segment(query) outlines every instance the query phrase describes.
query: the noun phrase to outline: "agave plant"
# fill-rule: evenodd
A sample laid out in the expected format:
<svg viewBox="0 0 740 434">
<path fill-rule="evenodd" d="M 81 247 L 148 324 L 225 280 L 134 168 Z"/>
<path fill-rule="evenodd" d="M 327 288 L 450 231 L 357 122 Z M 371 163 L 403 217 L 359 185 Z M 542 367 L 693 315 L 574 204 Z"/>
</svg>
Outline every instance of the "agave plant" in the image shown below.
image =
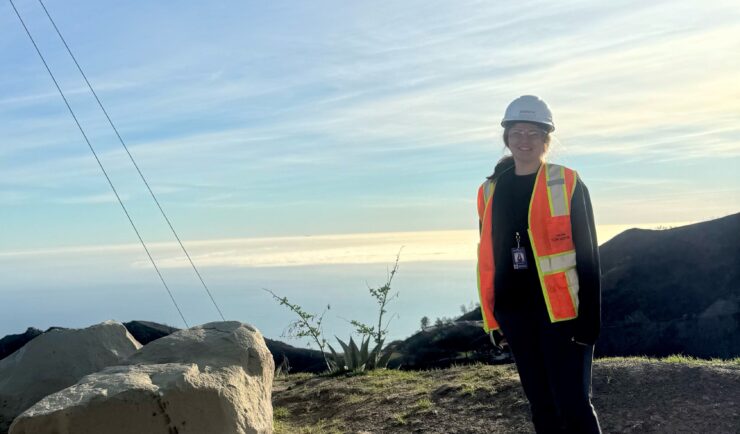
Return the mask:
<svg viewBox="0 0 740 434">
<path fill-rule="evenodd" d="M 348 344 L 336 337 L 344 352 L 341 358 L 329 343 L 327 344 L 333 356 L 335 362 L 333 372 L 342 372 L 346 371 L 353 372 L 358 372 L 386 367 L 391 355 L 392 351 L 381 352 L 383 341 L 378 342 L 376 346 L 370 351 L 369 347 L 371 336 L 363 338 L 359 348 L 351 336 Z"/>
<path fill-rule="evenodd" d="M 365 369 L 383 369 L 387 367 L 388 363 L 393 352 L 391 349 L 386 349 L 384 353 L 382 350 L 383 340 L 380 340 L 375 347 L 370 353 L 369 358 L 369 366 Z"/>
</svg>

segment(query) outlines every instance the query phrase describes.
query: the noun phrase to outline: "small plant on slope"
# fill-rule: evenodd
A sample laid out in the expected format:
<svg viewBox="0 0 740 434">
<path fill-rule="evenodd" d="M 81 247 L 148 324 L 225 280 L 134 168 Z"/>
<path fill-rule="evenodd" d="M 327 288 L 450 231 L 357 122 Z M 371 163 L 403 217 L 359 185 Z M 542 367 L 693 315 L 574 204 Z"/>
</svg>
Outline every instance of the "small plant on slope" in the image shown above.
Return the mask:
<svg viewBox="0 0 740 434">
<path fill-rule="evenodd" d="M 328 370 L 330 371 L 335 370 L 332 362 L 328 360 L 325 351 L 327 344 L 326 340 L 323 338 L 322 323 L 326 311 L 331 309 L 329 304 L 320 316 L 306 312 L 301 306 L 289 302 L 287 297 L 280 297 L 271 290 L 262 288 L 271 294 L 273 298 L 281 304 L 287 307 L 297 315 L 299 319 L 289 324 L 287 335 L 291 337 L 295 337 L 299 338 L 306 337 L 310 337 L 318 346 Z"/>
<path fill-rule="evenodd" d="M 363 336 L 363 343 L 362 348 L 368 347 L 371 338 L 374 342 L 374 349 L 367 354 L 368 359 L 363 369 L 368 369 L 385 368 L 391 355 L 391 351 L 382 352 L 382 348 L 392 316 L 384 322 L 384 316 L 387 312 L 386 307 L 392 300 L 398 296 L 398 292 L 391 294 L 391 287 L 392 281 L 398 270 L 401 251 L 397 254 L 393 268 L 388 273 L 387 281 L 383 286 L 376 288 L 368 287 L 370 294 L 375 298 L 378 305 L 378 319 L 377 326 L 371 326 L 356 320 L 350 321 L 358 333 Z M 347 349 L 353 350 L 352 346 L 346 344 L 337 338 L 346 353 Z M 363 355 L 361 348 L 359 348 L 358 357 Z"/>
</svg>

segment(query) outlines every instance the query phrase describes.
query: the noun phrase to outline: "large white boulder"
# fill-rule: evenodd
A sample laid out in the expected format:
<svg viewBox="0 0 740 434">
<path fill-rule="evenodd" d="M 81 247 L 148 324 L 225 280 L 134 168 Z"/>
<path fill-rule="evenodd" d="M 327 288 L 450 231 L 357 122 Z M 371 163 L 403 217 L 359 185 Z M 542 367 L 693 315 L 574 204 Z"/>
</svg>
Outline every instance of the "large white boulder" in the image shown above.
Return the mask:
<svg viewBox="0 0 740 434">
<path fill-rule="evenodd" d="M 125 365 L 112 367 L 86 377 L 75 385 L 45 398 L 17 418 L 11 427 L 10 434 L 173 434 L 239 434 L 272 432 L 272 406 L 271 399 L 274 362 L 260 332 L 250 325 L 234 322 L 211 323 L 180 331 L 150 343 L 126 360 Z"/>
<path fill-rule="evenodd" d="M 112 321 L 106 322 L 83 329 L 60 329 L 52 330 L 33 339 L 20 349 L 4 359 L 0 360 L 0 433 L 6 433 L 10 424 L 15 417 L 49 394 L 59 391 L 74 384 L 86 375 L 99 371 L 108 366 L 120 364 L 142 346 L 130 335 L 122 324 Z"/>
</svg>

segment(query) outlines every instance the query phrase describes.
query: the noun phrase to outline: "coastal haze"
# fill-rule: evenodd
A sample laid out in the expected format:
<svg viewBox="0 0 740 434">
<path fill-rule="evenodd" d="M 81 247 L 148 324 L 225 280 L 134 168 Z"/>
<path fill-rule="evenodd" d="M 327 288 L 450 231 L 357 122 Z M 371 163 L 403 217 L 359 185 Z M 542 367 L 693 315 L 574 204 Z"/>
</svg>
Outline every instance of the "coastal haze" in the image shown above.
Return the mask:
<svg viewBox="0 0 740 434">
<path fill-rule="evenodd" d="M 390 340 L 406 338 L 419 329 L 421 318 L 453 317 L 461 314 L 461 306 L 470 309 L 477 300 L 475 265 L 477 230 L 439 231 L 216 240 L 188 242 L 189 251 L 226 317 L 256 324 L 267 337 L 278 338 L 295 318 L 286 308 L 279 306 L 263 288 L 268 289 L 318 314 L 329 304 L 324 331 L 345 338 L 354 330 L 347 320 L 356 319 L 368 323 L 376 322 L 377 308 L 366 289 L 384 284 L 396 256 L 400 252 L 399 270 L 391 286 L 398 296 L 387 309 L 394 316 L 389 331 Z M 19 333 L 29 326 L 45 329 L 57 325 L 80 327 L 113 318 L 123 322 L 133 319 L 148 319 L 184 327 L 140 244 L 68 247 L 0 253 L 0 270 L 9 289 L 4 292 L 5 299 L 17 308 L 0 318 L 0 335 Z M 200 285 L 187 259 L 175 243 L 159 243 L 150 247 L 190 325 L 218 319 L 218 314 Z M 596 234 L 606 242 L 615 233 L 628 228 L 604 226 Z M 657 229 L 652 225 L 637 225 L 647 229 Z M 303 340 L 293 343 L 305 345 L 310 342 Z M 664 228 L 679 224 L 658 226 Z"/>
<path fill-rule="evenodd" d="M 291 4 L 224 1 L 216 5 L 184 1 L 176 8 L 143 1 L 120 3 L 48 0 L 47 5 L 184 242 L 226 317 L 255 324 L 269 338 L 279 338 L 294 316 L 272 300 L 265 287 L 317 314 L 330 304 L 324 326 L 327 336 L 349 337 L 351 319 L 375 322 L 375 307 L 366 286 L 382 286 L 400 250 L 400 265 L 392 287 L 400 296 L 390 304 L 390 339 L 403 338 L 418 330 L 420 318 L 453 317 L 476 300 L 475 251 L 477 240 L 476 189 L 504 153 L 499 122 L 507 103 L 521 94 L 538 94 L 552 106 L 557 127 L 550 161 L 575 168 L 590 190 L 600 245 L 628 227 L 658 229 L 717 218 L 740 211 L 740 86 L 740 57 L 727 54 L 740 52 L 740 11 L 734 1 L 578 2 L 511 4 L 413 1 L 360 4 L 332 1 Z M 35 327 L 82 327 L 108 319 L 142 319 L 184 326 L 8 2 L 0 5 L 0 200 L 0 336 Z M 16 2 L 21 12 L 163 272 L 190 325 L 216 320 L 218 315 L 69 58 L 36 1 Z"/>
</svg>

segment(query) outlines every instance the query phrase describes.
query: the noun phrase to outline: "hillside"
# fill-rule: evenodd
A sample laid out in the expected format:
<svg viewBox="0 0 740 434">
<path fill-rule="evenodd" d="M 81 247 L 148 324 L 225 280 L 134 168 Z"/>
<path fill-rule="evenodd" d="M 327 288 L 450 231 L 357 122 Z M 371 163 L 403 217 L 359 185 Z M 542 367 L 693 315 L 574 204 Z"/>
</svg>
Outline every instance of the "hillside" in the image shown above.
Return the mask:
<svg viewBox="0 0 740 434">
<path fill-rule="evenodd" d="M 602 271 L 603 317 L 604 328 L 596 350 L 599 355 L 630 355 L 645 354 L 655 356 L 682 353 L 698 357 L 714 357 L 727 358 L 740 356 L 740 213 L 714 220 L 665 230 L 650 230 L 632 229 L 622 233 L 600 247 Z"/>
<path fill-rule="evenodd" d="M 301 374 L 277 377 L 274 383 L 273 400 L 276 434 L 368 433 L 532 433 L 527 402 L 523 394 L 513 365 L 474 365 L 447 369 L 423 371 L 381 370 L 351 377 L 330 377 Z M 740 425 L 740 360 L 725 362 L 710 362 L 679 358 L 656 360 L 640 358 L 596 359 L 593 374 L 593 403 L 599 415 L 604 433 L 738 433 Z"/>
</svg>

